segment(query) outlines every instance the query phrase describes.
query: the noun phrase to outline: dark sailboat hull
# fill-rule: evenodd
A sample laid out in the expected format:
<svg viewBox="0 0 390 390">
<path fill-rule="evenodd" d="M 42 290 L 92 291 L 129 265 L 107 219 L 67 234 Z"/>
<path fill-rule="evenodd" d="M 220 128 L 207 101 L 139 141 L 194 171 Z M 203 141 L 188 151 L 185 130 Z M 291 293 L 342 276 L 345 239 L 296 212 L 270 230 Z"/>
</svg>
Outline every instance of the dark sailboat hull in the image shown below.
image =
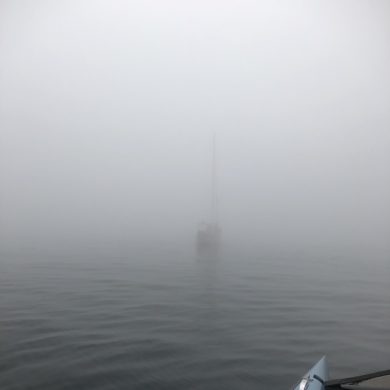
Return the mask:
<svg viewBox="0 0 390 390">
<path fill-rule="evenodd" d="M 199 229 L 197 234 L 196 245 L 197 250 L 200 254 L 204 253 L 208 254 L 209 253 L 213 254 L 218 252 L 220 247 L 220 228 L 216 225 L 208 225 L 203 228 Z"/>
</svg>

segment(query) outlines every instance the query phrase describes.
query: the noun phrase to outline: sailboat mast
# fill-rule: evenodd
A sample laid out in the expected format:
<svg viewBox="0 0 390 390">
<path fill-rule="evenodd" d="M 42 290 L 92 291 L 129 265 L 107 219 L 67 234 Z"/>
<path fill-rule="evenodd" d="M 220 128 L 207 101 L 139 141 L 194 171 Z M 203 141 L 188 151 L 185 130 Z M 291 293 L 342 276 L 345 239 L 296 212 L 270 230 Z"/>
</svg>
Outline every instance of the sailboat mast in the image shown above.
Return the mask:
<svg viewBox="0 0 390 390">
<path fill-rule="evenodd" d="M 216 135 L 214 131 L 213 135 L 212 152 L 212 197 L 211 201 L 212 215 L 212 221 L 216 226 L 218 223 L 218 203 L 217 182 L 217 174 L 216 157 L 217 159 L 216 152 Z"/>
</svg>

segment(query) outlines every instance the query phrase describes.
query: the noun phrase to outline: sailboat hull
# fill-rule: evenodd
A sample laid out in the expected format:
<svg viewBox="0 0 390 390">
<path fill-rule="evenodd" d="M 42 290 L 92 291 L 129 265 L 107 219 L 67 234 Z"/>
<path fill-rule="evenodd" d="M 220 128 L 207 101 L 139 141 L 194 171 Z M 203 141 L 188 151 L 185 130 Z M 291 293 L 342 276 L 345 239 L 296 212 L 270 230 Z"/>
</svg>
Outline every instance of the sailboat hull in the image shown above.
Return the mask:
<svg viewBox="0 0 390 390">
<path fill-rule="evenodd" d="M 215 225 L 209 224 L 198 230 L 196 244 L 198 253 L 218 253 L 220 246 L 220 230 L 218 226 L 219 225 Z"/>
</svg>

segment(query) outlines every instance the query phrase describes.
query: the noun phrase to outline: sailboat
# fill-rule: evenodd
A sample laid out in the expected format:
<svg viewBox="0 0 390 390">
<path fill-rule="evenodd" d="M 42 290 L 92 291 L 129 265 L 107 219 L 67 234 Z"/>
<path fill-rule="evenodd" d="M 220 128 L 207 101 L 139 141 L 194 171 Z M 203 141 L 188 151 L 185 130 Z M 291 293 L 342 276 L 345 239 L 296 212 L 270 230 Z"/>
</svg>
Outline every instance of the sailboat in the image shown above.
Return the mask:
<svg viewBox="0 0 390 390">
<path fill-rule="evenodd" d="M 212 151 L 212 164 L 211 187 L 211 211 L 210 220 L 201 224 L 197 232 L 196 243 L 198 253 L 213 254 L 217 253 L 220 246 L 221 230 L 218 221 L 218 203 L 217 180 L 216 155 L 216 136 L 214 132 L 213 136 Z"/>
</svg>

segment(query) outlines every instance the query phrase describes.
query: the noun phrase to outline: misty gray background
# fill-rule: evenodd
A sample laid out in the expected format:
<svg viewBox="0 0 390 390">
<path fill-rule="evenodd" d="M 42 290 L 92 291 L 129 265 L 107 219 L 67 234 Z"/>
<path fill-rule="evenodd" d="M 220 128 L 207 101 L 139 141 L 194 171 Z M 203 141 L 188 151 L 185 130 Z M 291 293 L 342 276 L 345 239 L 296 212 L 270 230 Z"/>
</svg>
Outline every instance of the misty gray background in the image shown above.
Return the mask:
<svg viewBox="0 0 390 390">
<path fill-rule="evenodd" d="M 241 1 L 0 0 L 0 388 L 8 390 L 100 390 L 125 389 L 188 390 L 287 389 L 323 355 L 328 357 L 332 377 L 346 377 L 389 368 L 390 356 L 390 2 L 370 0 L 276 1 Z M 197 258 L 194 248 L 198 223 L 210 218 L 212 137 L 217 135 L 219 210 L 223 244 L 218 258 Z"/>
<path fill-rule="evenodd" d="M 91 247 L 110 248 L 154 242 L 183 242 L 192 244 L 198 223 L 209 216 L 211 133 L 217 132 L 221 224 L 225 242 L 273 248 L 348 247 L 388 254 L 390 229 L 389 184 L 390 142 L 390 2 L 381 1 L 30 1 L 1 0 L 0 5 L 0 240 L 3 250 Z"/>
</svg>

